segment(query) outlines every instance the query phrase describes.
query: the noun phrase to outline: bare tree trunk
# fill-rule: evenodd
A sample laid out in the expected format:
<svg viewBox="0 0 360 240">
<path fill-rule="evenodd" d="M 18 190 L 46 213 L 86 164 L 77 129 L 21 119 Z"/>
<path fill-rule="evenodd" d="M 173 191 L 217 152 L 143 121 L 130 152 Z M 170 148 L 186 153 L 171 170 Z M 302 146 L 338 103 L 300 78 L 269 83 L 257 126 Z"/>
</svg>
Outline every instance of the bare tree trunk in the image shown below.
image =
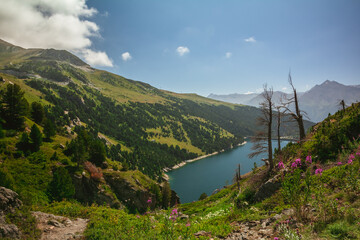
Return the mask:
<svg viewBox="0 0 360 240">
<path fill-rule="evenodd" d="M 268 130 L 268 137 L 267 135 L 268 141 L 268 157 L 269 165 L 270 169 L 268 170 L 272 171 L 274 166 L 273 160 L 272 157 L 273 153 L 272 155 L 272 103 L 271 98 L 269 99 L 268 100 L 269 113 Z"/>
<path fill-rule="evenodd" d="M 277 123 L 277 133 L 278 149 L 279 153 L 281 152 L 281 148 L 280 135 L 281 118 L 281 116 L 280 107 L 279 109 L 278 107 Z"/>
</svg>

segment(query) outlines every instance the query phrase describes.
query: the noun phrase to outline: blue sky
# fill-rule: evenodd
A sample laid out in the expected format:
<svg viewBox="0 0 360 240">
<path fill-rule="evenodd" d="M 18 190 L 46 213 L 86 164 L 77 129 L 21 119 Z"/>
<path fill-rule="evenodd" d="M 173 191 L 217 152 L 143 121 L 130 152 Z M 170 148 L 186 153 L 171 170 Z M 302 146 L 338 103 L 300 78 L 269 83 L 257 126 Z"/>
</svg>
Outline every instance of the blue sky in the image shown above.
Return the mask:
<svg viewBox="0 0 360 240">
<path fill-rule="evenodd" d="M 83 24 L 85 20 L 95 24 L 97 28 L 88 24 L 89 33 L 84 32 L 83 36 L 91 42 L 83 44 L 87 50 L 81 52 L 83 57 L 98 68 L 107 70 L 131 79 L 146 82 L 158 88 L 183 93 L 196 93 L 205 96 L 211 93 L 223 94 L 252 92 L 259 91 L 265 82 L 276 90 L 288 89 L 287 78 L 290 67 L 294 83 L 298 90 L 303 91 L 328 79 L 337 81 L 347 85 L 360 84 L 360 0 L 322 0 L 300 1 L 278 0 L 271 1 L 199 0 L 90 0 L 85 2 L 81 0 L 71 0 L 82 6 L 82 12 L 73 13 L 69 10 L 63 11 L 79 18 Z M 69 46 L 63 46 L 69 50 L 80 52 Z M 5 40 L 12 40 L 11 36 L 5 34 Z M 96 59 L 89 56 L 97 51 Z M 0 34 L 4 34 L 0 25 Z M 58 5 L 51 9 L 59 9 Z M 35 45 L 29 43 L 30 48 Z"/>
</svg>

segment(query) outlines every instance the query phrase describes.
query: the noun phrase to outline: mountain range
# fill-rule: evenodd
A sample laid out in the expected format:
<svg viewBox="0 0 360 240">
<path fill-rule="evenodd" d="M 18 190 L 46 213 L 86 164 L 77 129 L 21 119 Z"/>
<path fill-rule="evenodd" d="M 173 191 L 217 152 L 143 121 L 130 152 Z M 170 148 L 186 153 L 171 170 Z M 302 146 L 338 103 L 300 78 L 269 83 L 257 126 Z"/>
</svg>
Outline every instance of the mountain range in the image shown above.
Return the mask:
<svg viewBox="0 0 360 240">
<path fill-rule="evenodd" d="M 344 100 L 345 104 L 349 106 L 353 103 L 360 101 L 360 85 L 344 85 L 335 81 L 326 80 L 321 84 L 316 86 L 305 92 L 299 92 L 297 93 L 301 110 L 305 111 L 310 121 L 319 122 L 326 118 L 330 114 L 337 112 L 340 108 L 340 101 Z M 207 97 L 214 99 L 231 103 L 248 105 L 258 107 L 263 100 L 261 93 L 239 94 L 233 94 L 223 95 L 211 94 Z M 280 104 L 280 96 L 292 97 L 294 95 L 278 91 L 274 91 L 273 99 L 276 105 Z"/>
</svg>

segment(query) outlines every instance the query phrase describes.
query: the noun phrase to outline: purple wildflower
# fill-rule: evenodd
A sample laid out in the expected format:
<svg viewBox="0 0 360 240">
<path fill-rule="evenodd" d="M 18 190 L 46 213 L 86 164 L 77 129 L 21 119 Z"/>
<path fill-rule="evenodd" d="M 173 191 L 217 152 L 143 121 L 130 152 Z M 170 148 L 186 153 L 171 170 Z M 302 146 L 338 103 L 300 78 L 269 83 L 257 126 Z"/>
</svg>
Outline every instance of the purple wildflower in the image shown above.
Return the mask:
<svg viewBox="0 0 360 240">
<path fill-rule="evenodd" d="M 274 240 L 279 240 L 279 238 L 278 237 L 274 237 Z"/>
<path fill-rule="evenodd" d="M 311 164 L 312 163 L 312 159 L 311 155 L 308 155 L 306 158 L 306 162 L 307 164 Z"/>
<path fill-rule="evenodd" d="M 284 167 L 284 164 L 281 160 L 278 164 L 278 168 L 281 169 L 285 168 Z"/>
<path fill-rule="evenodd" d="M 301 166 L 301 159 L 299 158 L 295 160 L 295 163 L 299 166 Z"/>
<path fill-rule="evenodd" d="M 322 175 L 323 169 L 319 168 L 315 170 L 315 174 L 317 174 Z"/>
<path fill-rule="evenodd" d="M 297 166 L 296 162 L 293 162 L 291 165 L 292 168 L 297 168 Z"/>
</svg>

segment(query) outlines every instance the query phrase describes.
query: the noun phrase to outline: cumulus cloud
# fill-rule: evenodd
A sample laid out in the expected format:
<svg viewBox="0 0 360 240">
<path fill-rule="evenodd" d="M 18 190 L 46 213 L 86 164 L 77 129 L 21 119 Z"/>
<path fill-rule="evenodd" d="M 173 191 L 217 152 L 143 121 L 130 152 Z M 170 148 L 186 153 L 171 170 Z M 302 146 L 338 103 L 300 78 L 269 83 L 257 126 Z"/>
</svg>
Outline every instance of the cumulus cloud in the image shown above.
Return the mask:
<svg viewBox="0 0 360 240">
<path fill-rule="evenodd" d="M 104 66 L 113 67 L 113 64 L 111 60 L 107 55 L 105 52 L 99 51 L 94 51 L 90 49 L 84 49 L 81 54 L 82 54 L 86 62 L 90 64 L 91 65 L 100 66 Z"/>
<path fill-rule="evenodd" d="M 132 57 L 129 52 L 124 52 L 124 54 L 123 52 L 121 56 L 123 61 L 127 61 L 132 59 Z"/>
<path fill-rule="evenodd" d="M 250 37 L 243 40 L 246 42 L 250 42 L 252 43 L 256 42 L 256 39 L 254 37 Z"/>
<path fill-rule="evenodd" d="M 75 52 L 85 54 L 83 57 L 96 54 L 100 56 L 107 56 L 102 58 L 103 62 L 98 59 L 96 65 L 107 66 L 113 66 L 111 61 L 104 52 L 96 52 L 90 49 L 92 43 L 90 37 L 100 37 L 98 24 L 85 19 L 93 16 L 97 13 L 96 9 L 87 7 L 85 0 L 15 0 L 11 1 L 2 1 L 0 11 L 0 36 L 5 40 L 17 45 L 27 48 L 47 48 L 64 49 Z"/>
<path fill-rule="evenodd" d="M 180 46 L 176 49 L 176 50 L 179 55 L 182 56 L 190 52 L 189 48 L 188 47 Z"/>
<path fill-rule="evenodd" d="M 225 56 L 227 59 L 231 58 L 232 54 L 231 52 L 226 52 Z"/>
</svg>

